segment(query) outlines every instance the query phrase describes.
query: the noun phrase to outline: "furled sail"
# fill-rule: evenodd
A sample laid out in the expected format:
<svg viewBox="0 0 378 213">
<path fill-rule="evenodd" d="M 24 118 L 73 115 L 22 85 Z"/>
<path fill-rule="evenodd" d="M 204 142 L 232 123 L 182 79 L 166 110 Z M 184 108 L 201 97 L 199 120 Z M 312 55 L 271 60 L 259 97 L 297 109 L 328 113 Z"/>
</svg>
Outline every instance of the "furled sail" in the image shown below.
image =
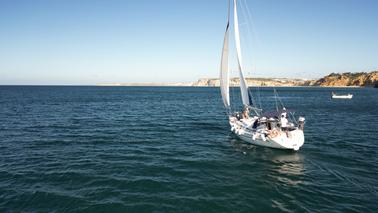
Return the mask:
<svg viewBox="0 0 378 213">
<path fill-rule="evenodd" d="M 230 11 L 230 7 L 228 10 L 228 19 L 225 33 L 223 46 L 221 60 L 220 81 L 220 85 L 222 97 L 224 104 L 227 109 L 229 109 L 230 105 L 229 83 L 229 61 L 228 63 L 229 57 L 229 27 Z"/>
<path fill-rule="evenodd" d="M 240 37 L 238 20 L 237 9 L 237 2 L 238 1 L 234 0 L 234 24 L 235 38 L 235 42 L 237 53 L 237 58 L 239 71 L 240 85 L 241 94 L 242 100 L 244 106 L 249 106 L 250 104 L 248 92 L 248 87 L 246 81 L 244 77 L 242 65 L 242 60 L 240 44 Z"/>
</svg>

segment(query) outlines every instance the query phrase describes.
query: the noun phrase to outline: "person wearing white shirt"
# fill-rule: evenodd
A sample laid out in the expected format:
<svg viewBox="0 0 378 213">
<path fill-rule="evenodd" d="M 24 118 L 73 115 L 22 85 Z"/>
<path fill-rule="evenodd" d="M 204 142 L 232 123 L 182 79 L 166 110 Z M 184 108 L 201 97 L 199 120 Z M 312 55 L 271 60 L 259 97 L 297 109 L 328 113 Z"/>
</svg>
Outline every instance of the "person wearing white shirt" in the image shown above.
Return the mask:
<svg viewBox="0 0 378 213">
<path fill-rule="evenodd" d="M 288 126 L 288 121 L 286 117 L 286 113 L 282 113 L 281 115 L 280 122 L 281 124 L 281 128 L 287 128 Z"/>
</svg>

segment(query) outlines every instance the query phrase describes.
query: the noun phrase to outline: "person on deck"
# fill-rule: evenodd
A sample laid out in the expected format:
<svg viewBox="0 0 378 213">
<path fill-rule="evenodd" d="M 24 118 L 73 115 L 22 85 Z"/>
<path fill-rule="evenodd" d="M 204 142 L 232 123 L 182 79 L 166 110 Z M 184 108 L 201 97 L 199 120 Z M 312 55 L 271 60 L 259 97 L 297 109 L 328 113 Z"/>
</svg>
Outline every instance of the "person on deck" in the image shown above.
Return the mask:
<svg viewBox="0 0 378 213">
<path fill-rule="evenodd" d="M 242 114 L 242 118 L 245 119 L 249 119 L 249 108 L 247 107 L 245 107 Z"/>
<path fill-rule="evenodd" d="M 258 121 L 257 117 L 252 125 L 252 128 L 255 129 L 259 126 L 258 125 L 259 119 Z"/>
<path fill-rule="evenodd" d="M 286 112 L 282 112 L 284 113 L 281 113 L 281 116 L 280 121 L 281 127 L 283 130 L 287 128 L 288 126 L 288 121 L 286 117 L 287 113 L 286 115 Z"/>
</svg>

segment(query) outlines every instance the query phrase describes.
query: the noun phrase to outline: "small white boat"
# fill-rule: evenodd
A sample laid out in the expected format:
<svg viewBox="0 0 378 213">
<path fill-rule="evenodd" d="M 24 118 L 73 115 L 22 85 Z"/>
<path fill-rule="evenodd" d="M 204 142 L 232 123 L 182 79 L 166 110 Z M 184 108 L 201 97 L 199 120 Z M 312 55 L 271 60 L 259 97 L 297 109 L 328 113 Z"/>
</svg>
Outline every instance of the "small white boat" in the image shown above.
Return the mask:
<svg viewBox="0 0 378 213">
<path fill-rule="evenodd" d="M 352 99 L 353 98 L 353 94 L 339 95 L 333 92 L 332 93 L 332 97 L 331 95 L 332 99 Z"/>
<path fill-rule="evenodd" d="M 274 89 L 276 100 L 276 111 L 272 113 L 262 113 L 262 109 L 256 108 L 257 105 L 253 103 L 248 86 L 244 77 L 242 59 L 237 10 L 237 0 L 233 0 L 233 27 L 235 43 L 237 64 L 238 68 L 238 73 L 240 81 L 240 89 L 243 106 L 242 111 L 232 111 L 230 103 L 230 80 L 229 75 L 230 71 L 229 64 L 229 42 L 230 20 L 231 5 L 229 4 L 227 27 L 225 33 L 221 60 L 220 79 L 220 86 L 223 102 L 226 109 L 231 130 L 237 137 L 246 142 L 255 145 L 281 149 L 298 150 L 304 143 L 304 134 L 303 130 L 305 121 L 305 117 L 300 117 L 297 121 L 293 115 L 285 108 L 280 100 L 281 106 L 278 106 L 277 93 Z M 255 113 L 250 113 L 250 110 Z"/>
</svg>

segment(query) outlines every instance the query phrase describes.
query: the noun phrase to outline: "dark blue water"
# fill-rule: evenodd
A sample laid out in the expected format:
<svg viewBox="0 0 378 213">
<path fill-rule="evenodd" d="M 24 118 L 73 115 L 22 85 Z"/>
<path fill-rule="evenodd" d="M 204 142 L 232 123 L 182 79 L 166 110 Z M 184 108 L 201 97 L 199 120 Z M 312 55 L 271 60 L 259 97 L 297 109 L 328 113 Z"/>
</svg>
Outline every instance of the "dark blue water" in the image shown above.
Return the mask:
<svg viewBox="0 0 378 213">
<path fill-rule="evenodd" d="M 300 152 L 284 151 L 246 145 L 230 133 L 218 88 L 138 87 L 54 87 L 2 86 L 0 90 L 0 211 L 39 211 L 136 212 L 282 212 L 378 212 L 378 89 L 277 88 L 287 108 L 296 109 L 296 115 L 306 116 L 305 143 Z M 263 107 L 272 108 L 273 98 L 272 89 L 263 87 L 260 91 Z M 355 95 L 352 100 L 330 100 L 330 91 L 351 92 Z"/>
</svg>

